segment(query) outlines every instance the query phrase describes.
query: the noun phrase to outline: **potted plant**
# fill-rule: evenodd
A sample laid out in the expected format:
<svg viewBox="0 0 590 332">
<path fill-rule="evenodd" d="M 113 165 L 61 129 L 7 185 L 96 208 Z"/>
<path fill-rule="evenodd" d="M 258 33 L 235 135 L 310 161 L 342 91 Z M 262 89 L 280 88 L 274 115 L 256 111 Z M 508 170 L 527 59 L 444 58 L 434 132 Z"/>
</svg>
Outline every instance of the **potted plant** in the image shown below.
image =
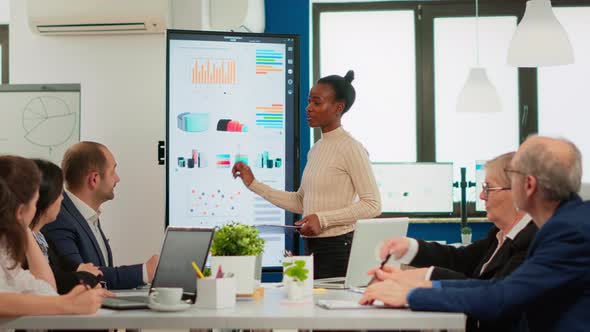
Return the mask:
<svg viewBox="0 0 590 332">
<path fill-rule="evenodd" d="M 472 236 L 472 229 L 468 226 L 466 225 L 461 228 L 461 240 L 462 244 L 466 245 L 471 244 Z"/>
<path fill-rule="evenodd" d="M 264 249 L 264 241 L 259 235 L 258 229 L 250 226 L 234 222 L 225 225 L 216 230 L 211 247 L 211 267 L 212 271 L 217 271 L 221 265 L 223 273 L 232 273 L 237 279 L 237 294 L 252 294 L 260 281 L 261 269 L 261 255 Z"/>
<path fill-rule="evenodd" d="M 304 296 L 304 282 L 308 279 L 308 275 L 309 271 L 305 266 L 306 264 L 305 260 L 300 259 L 290 262 L 283 262 L 284 272 L 284 282 L 287 292 L 287 298 L 291 301 L 301 301 Z"/>
</svg>

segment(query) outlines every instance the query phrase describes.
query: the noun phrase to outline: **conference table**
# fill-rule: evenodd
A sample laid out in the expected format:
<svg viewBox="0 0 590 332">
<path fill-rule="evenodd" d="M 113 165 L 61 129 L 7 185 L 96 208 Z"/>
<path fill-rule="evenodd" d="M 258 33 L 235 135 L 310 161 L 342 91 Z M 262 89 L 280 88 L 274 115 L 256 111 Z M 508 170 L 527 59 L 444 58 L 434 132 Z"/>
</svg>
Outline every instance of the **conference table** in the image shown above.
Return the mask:
<svg viewBox="0 0 590 332">
<path fill-rule="evenodd" d="M 315 302 L 321 299 L 344 300 L 357 301 L 362 295 L 345 290 L 326 290 L 303 303 L 290 303 L 285 300 L 284 290 L 273 285 L 265 287 L 264 297 L 259 299 L 239 299 L 235 307 L 227 309 L 203 309 L 193 306 L 185 311 L 173 312 L 156 312 L 148 309 L 119 311 L 103 309 L 92 315 L 32 316 L 0 319 L 0 330 L 5 329 L 112 329 L 116 328 L 139 329 L 288 329 L 338 330 L 455 330 L 462 331 L 465 327 L 466 315 L 459 313 L 415 312 L 405 309 L 380 308 L 360 309 L 337 309 L 329 310 L 318 307 Z"/>
</svg>

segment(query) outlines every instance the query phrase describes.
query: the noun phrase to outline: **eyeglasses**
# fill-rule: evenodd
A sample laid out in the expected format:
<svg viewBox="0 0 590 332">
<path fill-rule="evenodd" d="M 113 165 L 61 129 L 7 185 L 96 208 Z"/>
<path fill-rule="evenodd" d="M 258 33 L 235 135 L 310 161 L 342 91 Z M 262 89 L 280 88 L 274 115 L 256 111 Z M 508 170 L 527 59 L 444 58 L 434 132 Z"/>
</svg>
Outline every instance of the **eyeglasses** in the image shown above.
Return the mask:
<svg viewBox="0 0 590 332">
<path fill-rule="evenodd" d="M 504 171 L 506 175 L 510 180 L 511 178 L 511 173 L 519 174 L 520 175 L 526 176 L 527 175 L 523 172 L 515 169 L 508 168 L 504 168 Z"/>
<path fill-rule="evenodd" d="M 490 187 L 488 183 L 487 182 L 483 182 L 482 184 L 482 188 L 484 199 L 488 199 L 490 191 L 496 191 L 511 190 L 511 187 Z"/>
</svg>

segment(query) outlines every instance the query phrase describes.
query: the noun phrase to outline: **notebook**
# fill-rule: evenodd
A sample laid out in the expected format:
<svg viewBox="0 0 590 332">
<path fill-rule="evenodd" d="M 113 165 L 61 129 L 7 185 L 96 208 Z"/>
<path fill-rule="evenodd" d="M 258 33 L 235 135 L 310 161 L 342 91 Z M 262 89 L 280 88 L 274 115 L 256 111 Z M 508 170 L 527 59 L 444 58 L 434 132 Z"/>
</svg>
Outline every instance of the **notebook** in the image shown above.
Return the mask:
<svg viewBox="0 0 590 332">
<path fill-rule="evenodd" d="M 349 262 L 347 269 L 346 276 L 342 277 L 318 279 L 314 280 L 314 287 L 333 289 L 346 289 L 352 287 L 359 287 L 366 286 L 372 277 L 366 274 L 368 270 L 377 266 L 381 263 L 379 256 L 379 249 L 386 240 L 395 237 L 401 237 L 406 236 L 409 222 L 409 218 L 405 217 L 399 218 L 384 218 L 361 220 L 357 222 L 352 244 Z"/>
<path fill-rule="evenodd" d="M 196 296 L 196 281 L 195 272 L 190 264 L 195 261 L 203 271 L 206 262 L 214 232 L 214 228 L 175 227 L 171 226 L 167 228 L 163 244 L 161 249 L 159 261 L 149 291 L 145 290 L 140 294 L 134 295 L 128 290 L 120 292 L 116 298 L 104 298 L 101 307 L 113 309 L 137 309 L 146 308 L 149 301 L 149 294 L 154 288 L 161 287 L 183 287 L 183 299 L 194 303 Z"/>
</svg>

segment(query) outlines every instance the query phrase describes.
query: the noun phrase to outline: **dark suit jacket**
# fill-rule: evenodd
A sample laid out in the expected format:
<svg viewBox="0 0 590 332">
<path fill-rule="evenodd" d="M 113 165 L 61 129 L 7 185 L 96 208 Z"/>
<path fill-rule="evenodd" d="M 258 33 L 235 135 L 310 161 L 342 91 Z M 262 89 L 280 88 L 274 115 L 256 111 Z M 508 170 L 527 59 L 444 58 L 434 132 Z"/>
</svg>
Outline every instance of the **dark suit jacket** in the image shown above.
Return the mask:
<svg viewBox="0 0 590 332">
<path fill-rule="evenodd" d="M 441 281 L 442 288 L 434 289 L 421 288 L 413 290 L 408 298 L 408 302 L 412 310 L 463 312 L 482 320 L 499 320 L 525 313 L 530 331 L 587 331 L 590 323 L 590 202 L 584 202 L 575 194 L 571 199 L 562 202 L 551 218 L 541 227 L 532 243 L 526 259 L 516 270 L 504 279 Z"/>
<path fill-rule="evenodd" d="M 100 248 L 94 235 L 87 222 L 75 206 L 66 193 L 64 193 L 64 199 L 62 202 L 61 209 L 55 221 L 44 226 L 42 230 L 48 240 L 52 242 L 59 261 L 77 265 L 83 263 L 92 263 L 100 268 L 104 275 L 103 278 L 106 282 L 109 289 L 127 289 L 136 287 L 143 284 L 143 268 L 141 264 L 126 266 L 112 267 L 112 253 L 107 239 L 101 231 L 108 253 L 108 258 L 103 257 Z M 67 269 L 66 265 L 61 267 Z"/>
<path fill-rule="evenodd" d="M 531 221 L 526 227 L 521 230 L 513 240 L 508 238 L 485 269 L 484 273 L 480 275 L 481 268 L 490 258 L 498 246 L 496 235 L 500 230 L 496 227 L 492 227 L 485 238 L 474 242 L 470 245 L 457 248 L 432 242 L 418 240 L 419 247 L 417 255 L 409 265 L 417 267 L 435 266 L 431 278 L 432 280 L 473 278 L 480 279 L 488 279 L 507 276 L 523 262 L 529 247 L 538 229 L 536 225 Z"/>
</svg>

